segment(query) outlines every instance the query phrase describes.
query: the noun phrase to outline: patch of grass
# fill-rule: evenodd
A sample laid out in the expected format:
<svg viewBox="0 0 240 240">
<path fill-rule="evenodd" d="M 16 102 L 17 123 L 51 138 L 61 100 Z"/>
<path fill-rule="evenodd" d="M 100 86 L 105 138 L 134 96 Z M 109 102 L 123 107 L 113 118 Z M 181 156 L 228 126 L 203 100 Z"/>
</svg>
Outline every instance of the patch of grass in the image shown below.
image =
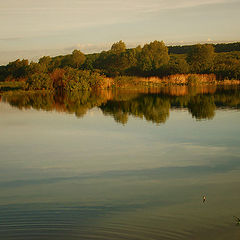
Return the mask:
<svg viewBox="0 0 240 240">
<path fill-rule="evenodd" d="M 13 81 L 9 82 L 0 82 L 0 92 L 14 91 L 19 90 L 24 90 L 26 86 L 26 83 L 24 82 L 18 82 Z"/>
<path fill-rule="evenodd" d="M 11 96 L 15 95 L 13 96 L 20 95 L 29 95 L 39 93 L 52 93 L 52 91 L 46 90 L 15 90 L 11 91 L 11 90 L 9 91 L 1 92 L 1 96 Z"/>
</svg>

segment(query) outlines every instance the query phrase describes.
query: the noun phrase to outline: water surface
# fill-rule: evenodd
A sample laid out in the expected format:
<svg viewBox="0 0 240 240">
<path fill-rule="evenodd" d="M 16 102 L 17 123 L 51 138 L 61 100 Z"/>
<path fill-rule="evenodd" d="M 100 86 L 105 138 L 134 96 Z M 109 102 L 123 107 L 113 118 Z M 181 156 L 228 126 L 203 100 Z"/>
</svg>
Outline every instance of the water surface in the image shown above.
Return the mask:
<svg viewBox="0 0 240 240">
<path fill-rule="evenodd" d="M 157 239 L 210 239 L 231 240 L 239 239 L 240 227 L 235 224 L 233 215 L 240 216 L 240 174 L 240 111 L 240 93 L 237 87 L 217 88 L 212 86 L 195 88 L 177 87 L 136 91 L 102 91 L 94 94 L 88 93 L 60 96 L 48 94 L 35 94 L 2 96 L 0 105 L 0 235 L 3 240 L 67 239 L 71 240 L 80 239 L 129 239 Z M 203 194 L 208 199 L 202 203 Z"/>
</svg>

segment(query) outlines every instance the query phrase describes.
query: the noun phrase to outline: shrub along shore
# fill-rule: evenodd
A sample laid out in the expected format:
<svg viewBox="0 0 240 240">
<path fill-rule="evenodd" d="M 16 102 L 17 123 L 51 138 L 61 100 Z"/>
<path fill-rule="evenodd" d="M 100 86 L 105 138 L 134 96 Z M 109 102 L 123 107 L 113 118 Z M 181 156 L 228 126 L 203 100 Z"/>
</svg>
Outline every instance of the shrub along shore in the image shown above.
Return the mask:
<svg viewBox="0 0 240 240">
<path fill-rule="evenodd" d="M 215 52 L 215 48 L 219 50 L 219 45 L 203 44 L 181 47 L 168 47 L 162 42 L 156 41 L 127 50 L 124 42 L 120 41 L 113 44 L 110 50 L 99 53 L 85 55 L 79 50 L 75 50 L 69 55 L 53 57 L 45 56 L 39 59 L 38 63 L 28 61 L 19 59 L 4 66 L 0 66 L 0 92 L 12 90 L 23 90 L 27 91 L 38 90 L 75 92 L 80 91 L 110 88 L 128 88 L 147 87 L 167 85 L 186 85 L 209 84 L 222 84 L 227 85 L 240 83 L 240 45 L 239 43 L 223 45 L 221 49 L 227 49 L 231 52 Z M 169 54 L 169 50 L 176 53 Z"/>
<path fill-rule="evenodd" d="M 100 80 L 97 85 L 86 84 L 83 86 L 80 80 L 75 82 L 72 80 L 67 82 L 67 84 L 62 87 L 42 87 L 41 83 L 28 85 L 28 82 L 15 82 L 13 81 L 0 83 L 0 94 L 12 94 L 17 92 L 20 93 L 28 92 L 31 93 L 38 91 L 43 92 L 49 92 L 56 91 L 61 93 L 64 92 L 68 92 L 89 91 L 101 89 L 126 89 L 135 90 L 145 88 L 156 88 L 166 86 L 188 86 L 211 85 L 240 85 L 240 80 L 225 80 L 217 81 L 215 74 L 179 74 L 175 75 L 172 75 L 161 78 L 157 77 L 140 77 L 122 76 L 114 78 L 107 78 L 101 76 Z M 39 82 L 41 82 L 41 74 L 40 77 L 38 75 Z"/>
</svg>

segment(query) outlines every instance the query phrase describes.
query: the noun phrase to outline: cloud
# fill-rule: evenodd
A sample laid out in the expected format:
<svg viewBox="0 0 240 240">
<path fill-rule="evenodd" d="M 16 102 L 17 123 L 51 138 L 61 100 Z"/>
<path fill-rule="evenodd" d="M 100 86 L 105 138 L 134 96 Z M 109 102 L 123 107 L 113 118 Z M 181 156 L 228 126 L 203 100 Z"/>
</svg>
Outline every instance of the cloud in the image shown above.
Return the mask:
<svg viewBox="0 0 240 240">
<path fill-rule="evenodd" d="M 203 0 L 199 1 L 193 0 L 130 0 L 49 0 L 36 1 L 30 0 L 9 0 L 0 2 L 0 24 L 2 36 L 6 36 L 6 39 L 16 39 L 22 36 L 27 37 L 34 37 L 42 35 L 52 35 L 73 30 L 75 31 L 91 27 L 104 26 L 142 21 L 145 18 L 151 17 L 151 15 L 168 10 L 195 7 L 203 5 L 229 3 L 237 1 L 235 0 Z"/>
<path fill-rule="evenodd" d="M 38 61 L 39 58 L 43 56 L 55 56 L 69 53 L 70 52 L 65 49 L 37 49 L 33 50 L 28 50 L 10 51 L 0 51 L 0 65 L 4 65 L 8 64 L 8 63 L 16 60 L 17 59 L 28 59 L 31 61 Z"/>
<path fill-rule="evenodd" d="M 209 5 L 227 3 L 234 2 L 237 0 L 203 0 L 199 1 L 191 0 L 180 0 L 182 1 L 176 0 L 172 0 L 164 1 L 166 0 L 159 1 L 155 0 L 151 0 L 149 5 L 146 4 L 145 7 L 146 11 L 153 12 L 159 11 L 162 10 L 171 9 L 188 8 L 197 7 L 203 5 Z"/>
<path fill-rule="evenodd" d="M 237 2 L 237 0 L 203 0 L 199 1 L 191 0 L 134 0 L 131 1 L 127 0 L 63 0 L 44 0 L 40 1 L 24 0 L 19 1 L 17 0 L 8 0 L 0 4 L 0 10 L 1 14 L 18 14 L 16 15 L 25 14 L 61 14 L 59 15 L 66 14 L 73 15 L 78 14 L 80 18 L 83 14 L 83 16 L 90 16 L 94 14 L 98 13 L 100 18 L 97 20 L 100 21 L 106 15 L 120 13 L 125 17 L 125 13 L 139 14 L 149 12 L 154 12 L 169 9 L 177 9 L 182 8 L 197 7 L 203 5 L 209 5 L 226 3 Z"/>
<path fill-rule="evenodd" d="M 10 34 L 9 37 L 14 38 L 18 37 L 21 33 L 25 35 L 31 33 L 30 36 L 40 32 L 45 33 L 81 28 L 104 25 L 110 25 L 122 23 L 126 23 L 140 20 L 144 17 L 148 17 L 155 13 L 170 10 L 196 7 L 200 6 L 235 2 L 237 0 L 203 0 L 199 1 L 191 0 L 132 0 L 133 1 L 125 0 L 50 0 L 52 1 L 46 0 L 39 1 L 25 0 L 20 1 L 14 0 L 10 0 L 0 3 L 0 22 L 4 23 L 7 22 L 8 24 L 3 24 L 2 29 L 2 34 Z"/>
<path fill-rule="evenodd" d="M 4 65 L 10 63 L 8 62 L 14 61 L 17 59 L 28 59 L 32 61 L 38 61 L 39 58 L 43 56 L 54 56 L 70 54 L 74 49 L 79 49 L 84 53 L 86 54 L 99 52 L 105 50 L 109 50 L 112 44 L 113 43 L 104 43 L 94 44 L 88 43 L 90 44 L 78 44 L 72 45 L 68 47 L 62 48 L 42 49 L 21 50 L 17 51 L 0 51 L 0 65 Z"/>
<path fill-rule="evenodd" d="M 90 43 L 84 44 L 79 43 L 74 45 L 73 45 L 69 47 L 65 48 L 65 50 L 69 51 L 73 51 L 74 49 L 78 49 L 85 53 L 94 53 L 99 52 L 105 50 L 109 50 L 112 44 L 113 43 L 104 43 L 94 44 Z"/>
<path fill-rule="evenodd" d="M 9 0 L 4 2 L 0 3 L 1 10 L 29 10 L 33 11 L 38 10 L 57 10 L 55 11 L 63 10 L 65 11 L 77 9 L 82 11 L 89 10 L 95 11 L 96 9 L 117 10 L 136 10 L 150 8 L 155 7 L 165 9 L 193 7 L 201 5 L 217 4 L 235 2 L 238 0 L 203 0 L 199 1 L 191 0 L 180 0 L 182 1 L 176 0 L 131 0 L 133 1 L 125 0 L 50 0 L 52 1 L 46 0 L 39 1 L 25 0 L 20 1 L 16 0 Z"/>
<path fill-rule="evenodd" d="M 210 30 L 210 25 L 203 29 L 199 26 L 199 22 L 206 22 L 206 17 L 204 20 L 200 12 L 197 21 L 191 21 L 179 11 L 177 15 L 171 10 L 182 9 L 186 9 L 184 13 L 195 12 L 187 9 L 205 5 L 221 4 L 225 3 L 229 4 L 238 0 L 164 0 L 65 0 L 43 0 L 39 1 L 29 0 L 10 0 L 6 1 L 0 1 L 0 26 L 1 30 L 0 45 L 0 50 L 4 51 L 7 50 L 32 49 L 37 48 L 62 48 L 73 45 L 77 42 L 87 43 L 91 42 L 95 44 L 100 42 L 115 41 L 121 39 L 125 41 L 139 41 L 144 42 L 156 39 L 168 41 L 178 41 L 179 38 L 186 41 L 201 40 L 206 39 L 212 34 L 213 39 L 222 39 L 223 31 L 216 28 L 215 23 L 213 33 L 205 33 Z M 89 45 L 85 44 L 78 47 L 85 52 L 94 52 L 105 49 L 110 45 L 104 46 Z M 236 20 L 232 20 L 226 16 L 225 25 L 237 27 Z M 234 38 L 231 34 L 225 35 L 233 39 L 238 39 L 237 31 L 230 30 L 234 33 Z M 216 36 L 215 31 L 221 31 L 221 37 Z M 221 17 L 217 23 L 223 21 Z M 201 33 L 196 35 L 196 30 Z M 157 25 L 159 19 L 159 29 Z"/>
<path fill-rule="evenodd" d="M 24 38 L 20 37 L 5 37 L 7 38 L 2 37 L 2 39 L 0 36 L 0 41 L 5 42 L 7 42 L 12 41 L 10 42 L 15 41 L 21 40 Z"/>
</svg>

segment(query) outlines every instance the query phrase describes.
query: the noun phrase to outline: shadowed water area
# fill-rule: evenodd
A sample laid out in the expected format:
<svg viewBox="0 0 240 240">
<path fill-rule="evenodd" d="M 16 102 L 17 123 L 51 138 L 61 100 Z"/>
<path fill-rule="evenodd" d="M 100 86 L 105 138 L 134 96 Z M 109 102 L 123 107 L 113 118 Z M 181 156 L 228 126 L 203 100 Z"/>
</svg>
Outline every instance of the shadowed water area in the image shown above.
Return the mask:
<svg viewBox="0 0 240 240">
<path fill-rule="evenodd" d="M 188 239 L 205 240 L 237 240 L 240 236 L 240 228 L 233 216 L 240 216 L 240 111 L 240 94 L 239 87 L 230 87 L 203 86 L 195 87 L 179 86 L 136 90 L 100 91 L 95 93 L 85 92 L 76 95 L 34 94 L 15 94 L 1 97 L 0 112 L 0 238 L 6 240 L 73 240 L 77 239 L 128 240 L 184 240 Z M 205 195 L 206 201 L 202 202 Z"/>
</svg>

